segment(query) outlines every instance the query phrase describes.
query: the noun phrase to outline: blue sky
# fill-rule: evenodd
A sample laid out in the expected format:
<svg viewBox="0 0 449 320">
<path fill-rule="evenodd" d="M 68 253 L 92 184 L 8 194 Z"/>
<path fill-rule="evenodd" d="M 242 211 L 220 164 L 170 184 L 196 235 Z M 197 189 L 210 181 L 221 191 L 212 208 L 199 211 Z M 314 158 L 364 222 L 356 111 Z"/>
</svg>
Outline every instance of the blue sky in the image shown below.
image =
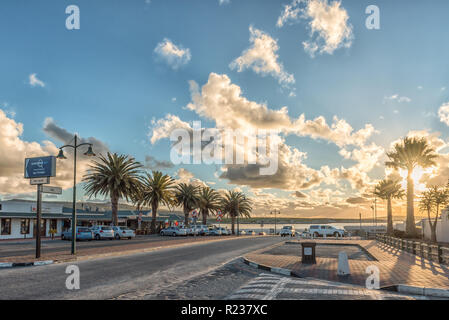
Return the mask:
<svg viewBox="0 0 449 320">
<path fill-rule="evenodd" d="M 375 166 L 364 171 L 366 183 L 370 185 L 385 174 L 384 154 L 392 142 L 412 131 L 424 131 L 428 134 L 441 133 L 438 139 L 448 144 L 448 125 L 441 120 L 438 111 L 449 99 L 449 43 L 447 39 L 449 3 L 445 1 L 376 1 L 342 0 L 339 8 L 348 15 L 347 25 L 351 30 L 350 45 L 312 56 L 304 49 L 303 42 L 311 40 L 310 19 L 297 19 L 280 27 L 276 24 L 286 5 L 293 5 L 292 1 L 232 0 L 227 4 L 220 5 L 218 0 L 165 1 L 160 0 L 106 1 L 8 1 L 0 3 L 0 108 L 17 124 L 24 124 L 20 141 L 43 143 L 49 139 L 57 146 L 62 143 L 43 131 L 44 122 L 49 117 L 60 128 L 102 141 L 111 151 L 130 154 L 143 162 L 146 156 L 168 161 L 170 148 L 168 138 L 150 143 L 154 123 L 171 113 L 186 123 L 200 119 L 205 127 L 214 127 L 217 121 L 186 108 L 192 100 L 188 82 L 193 79 L 201 89 L 207 83 L 211 73 L 227 76 L 233 85 L 240 87 L 242 97 L 276 110 L 286 106 L 292 122 L 303 114 L 308 121 L 323 116 L 330 127 L 335 115 L 357 131 L 369 124 L 378 132 L 369 136 L 363 144 L 347 146 L 348 151 L 373 144 L 381 150 Z M 321 215 L 337 210 L 343 215 L 355 210 L 346 200 L 350 198 L 364 198 L 365 190 L 350 187 L 352 181 L 325 182 L 300 190 L 291 184 L 281 188 L 258 187 L 251 184 L 232 184 L 229 178 L 217 179 L 216 166 L 174 166 L 166 171 L 174 175 L 182 167 L 199 180 L 212 183 L 215 188 L 240 188 L 255 196 L 267 207 L 275 205 L 292 214 Z M 272 74 L 257 73 L 249 66 L 240 72 L 229 65 L 250 47 L 250 26 L 273 39 L 277 45 L 277 61 L 295 80 L 294 84 L 284 85 Z M 321 172 L 324 181 L 323 166 L 348 169 L 357 165 L 357 161 L 345 158 L 339 153 L 344 147 L 324 138 L 314 139 L 309 135 L 285 134 L 286 144 L 308 154 L 303 162 L 308 168 Z M 181 50 L 189 50 L 189 59 L 176 67 L 154 50 L 165 38 Z M 380 30 L 368 30 L 365 26 L 365 7 L 375 4 L 380 8 Z M 65 8 L 72 3 L 80 8 L 81 30 L 67 30 Z M 44 85 L 30 85 L 30 77 L 33 73 Z M 307 194 L 308 198 L 300 199 L 291 195 L 295 190 Z M 269 198 L 265 193 L 278 195 L 283 200 Z M 331 6 L 333 1 L 311 0 Z M 0 193 L 11 194 L 10 190 L 0 187 Z M 331 208 L 322 208 L 325 202 L 330 202 Z"/>
</svg>

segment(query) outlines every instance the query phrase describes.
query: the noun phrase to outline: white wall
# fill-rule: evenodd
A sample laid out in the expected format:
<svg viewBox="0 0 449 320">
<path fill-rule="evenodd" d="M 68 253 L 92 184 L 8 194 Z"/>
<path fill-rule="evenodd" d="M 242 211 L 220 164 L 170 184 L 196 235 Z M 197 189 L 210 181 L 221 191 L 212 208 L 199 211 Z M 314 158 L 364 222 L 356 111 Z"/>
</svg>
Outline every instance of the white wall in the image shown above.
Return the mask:
<svg viewBox="0 0 449 320">
<path fill-rule="evenodd" d="M 448 242 L 449 244 L 449 209 L 445 209 L 441 214 L 441 218 L 437 222 L 436 233 L 438 242 Z M 424 238 L 430 240 L 431 234 L 430 226 L 428 220 L 429 219 L 423 219 Z M 434 221 L 433 219 L 432 222 Z"/>
</svg>

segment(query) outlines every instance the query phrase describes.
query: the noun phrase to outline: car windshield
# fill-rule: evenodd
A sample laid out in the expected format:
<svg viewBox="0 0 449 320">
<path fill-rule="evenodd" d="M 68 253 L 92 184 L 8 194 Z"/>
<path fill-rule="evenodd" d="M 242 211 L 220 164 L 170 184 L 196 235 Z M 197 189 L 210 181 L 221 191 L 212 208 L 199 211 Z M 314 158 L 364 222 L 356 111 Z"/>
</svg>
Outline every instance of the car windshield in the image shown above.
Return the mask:
<svg viewBox="0 0 449 320">
<path fill-rule="evenodd" d="M 89 232 L 91 231 L 87 228 L 78 228 L 78 230 L 77 228 L 78 232 Z"/>
<path fill-rule="evenodd" d="M 112 228 L 110 227 L 103 227 L 100 229 L 108 231 L 112 230 Z"/>
</svg>

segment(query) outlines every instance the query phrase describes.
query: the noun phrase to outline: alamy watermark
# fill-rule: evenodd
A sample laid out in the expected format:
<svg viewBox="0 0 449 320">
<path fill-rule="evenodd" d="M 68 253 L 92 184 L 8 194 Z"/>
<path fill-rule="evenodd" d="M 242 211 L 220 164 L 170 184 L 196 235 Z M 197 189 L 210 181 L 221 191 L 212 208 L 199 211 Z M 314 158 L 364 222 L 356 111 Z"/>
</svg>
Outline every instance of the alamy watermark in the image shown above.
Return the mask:
<svg viewBox="0 0 449 320">
<path fill-rule="evenodd" d="M 170 158 L 173 164 L 177 165 L 182 164 L 199 164 L 236 165 L 259 165 L 259 175 L 274 175 L 278 169 L 278 156 L 279 146 L 281 139 L 277 130 L 262 130 L 258 129 L 236 130 L 229 129 L 221 130 L 213 128 L 205 129 L 201 127 L 201 121 L 194 121 L 192 129 L 176 129 L 171 132 L 170 140 L 174 143 L 170 152 Z"/>
</svg>

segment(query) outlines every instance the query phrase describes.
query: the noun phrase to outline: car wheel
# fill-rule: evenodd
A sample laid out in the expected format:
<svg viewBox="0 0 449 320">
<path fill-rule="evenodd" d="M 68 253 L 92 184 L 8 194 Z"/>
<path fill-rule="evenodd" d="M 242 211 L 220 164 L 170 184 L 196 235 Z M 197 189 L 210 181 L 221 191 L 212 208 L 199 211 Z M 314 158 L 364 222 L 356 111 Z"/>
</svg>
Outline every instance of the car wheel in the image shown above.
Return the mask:
<svg viewBox="0 0 449 320">
<path fill-rule="evenodd" d="M 335 237 L 339 237 L 341 235 L 337 232 L 334 232 L 333 236 Z"/>
<path fill-rule="evenodd" d="M 100 240 L 100 236 L 98 234 L 96 235 L 95 236 L 95 240 Z"/>
<path fill-rule="evenodd" d="M 64 234 L 61 235 L 61 240 L 66 240 Z"/>
<path fill-rule="evenodd" d="M 317 232 L 316 232 L 312 235 L 314 235 L 314 237 L 318 238 L 319 237 L 319 233 Z"/>
<path fill-rule="evenodd" d="M 176 237 L 177 236 L 175 232 L 171 235 L 174 237 Z"/>
<path fill-rule="evenodd" d="M 115 238 L 116 240 L 120 240 L 120 236 L 117 234 L 116 233 Z"/>
</svg>

